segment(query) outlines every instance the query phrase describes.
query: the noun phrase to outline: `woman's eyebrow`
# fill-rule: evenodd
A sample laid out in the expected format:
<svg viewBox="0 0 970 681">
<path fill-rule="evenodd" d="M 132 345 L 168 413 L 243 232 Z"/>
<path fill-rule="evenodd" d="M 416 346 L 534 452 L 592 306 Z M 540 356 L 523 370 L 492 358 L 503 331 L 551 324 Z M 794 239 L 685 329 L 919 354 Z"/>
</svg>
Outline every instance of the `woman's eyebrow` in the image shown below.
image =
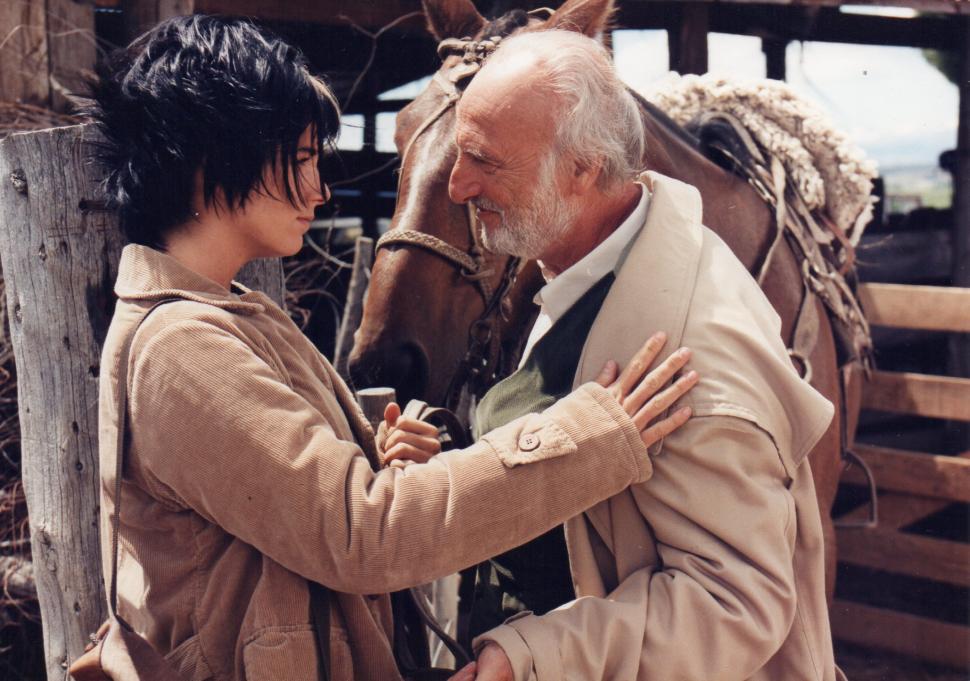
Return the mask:
<svg viewBox="0 0 970 681">
<path fill-rule="evenodd" d="M 316 155 L 318 150 L 314 147 L 301 147 L 296 151 L 299 153 L 308 153 L 311 155 Z"/>
</svg>

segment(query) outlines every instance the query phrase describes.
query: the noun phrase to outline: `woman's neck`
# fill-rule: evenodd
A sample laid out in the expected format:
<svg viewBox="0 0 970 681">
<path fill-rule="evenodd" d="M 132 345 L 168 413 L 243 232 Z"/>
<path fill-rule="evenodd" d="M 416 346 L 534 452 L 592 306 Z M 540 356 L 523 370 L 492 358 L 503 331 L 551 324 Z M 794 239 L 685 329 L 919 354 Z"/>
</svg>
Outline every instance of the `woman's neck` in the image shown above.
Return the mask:
<svg viewBox="0 0 970 681">
<path fill-rule="evenodd" d="M 228 291 L 234 278 L 245 263 L 251 259 L 248 254 L 242 252 L 237 243 L 227 234 L 223 224 L 216 220 L 194 219 L 173 231 L 166 238 L 166 253 L 179 261 L 182 265 L 222 286 Z"/>
</svg>

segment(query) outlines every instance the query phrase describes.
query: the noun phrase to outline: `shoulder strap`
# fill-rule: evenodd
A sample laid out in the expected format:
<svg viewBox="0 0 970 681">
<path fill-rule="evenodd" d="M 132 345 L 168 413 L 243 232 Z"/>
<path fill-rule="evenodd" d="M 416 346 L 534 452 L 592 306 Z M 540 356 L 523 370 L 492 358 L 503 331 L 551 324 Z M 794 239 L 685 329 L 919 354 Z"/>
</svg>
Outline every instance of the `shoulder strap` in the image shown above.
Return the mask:
<svg viewBox="0 0 970 681">
<path fill-rule="evenodd" d="M 179 298 L 172 298 L 158 301 L 144 313 L 127 338 L 120 355 L 117 392 L 117 427 L 114 496 L 115 507 L 111 525 L 111 543 L 112 557 L 109 590 L 109 613 L 126 629 L 131 630 L 130 626 L 117 614 L 117 577 L 119 546 L 118 537 L 122 499 L 121 494 L 121 485 L 125 454 L 127 450 L 127 422 L 128 378 L 131 348 L 135 335 L 142 325 L 153 311 L 164 304 L 175 302 Z"/>
</svg>

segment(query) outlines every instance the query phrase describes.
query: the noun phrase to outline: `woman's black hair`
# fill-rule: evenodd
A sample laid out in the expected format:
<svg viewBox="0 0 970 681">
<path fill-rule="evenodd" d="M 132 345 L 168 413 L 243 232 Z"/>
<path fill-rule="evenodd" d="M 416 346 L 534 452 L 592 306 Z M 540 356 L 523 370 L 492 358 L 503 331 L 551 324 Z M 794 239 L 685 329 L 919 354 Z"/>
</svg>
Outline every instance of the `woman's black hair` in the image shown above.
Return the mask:
<svg viewBox="0 0 970 681">
<path fill-rule="evenodd" d="M 214 16 L 196 15 L 169 19 L 107 58 L 91 88 L 92 102 L 85 111 L 104 137 L 95 147 L 95 156 L 107 170 L 103 186 L 108 207 L 118 210 L 121 225 L 129 241 L 163 249 L 165 233 L 190 219 L 196 171 L 203 169 L 205 202 L 209 204 L 219 188 L 230 210 L 244 205 L 253 191 L 272 191 L 263 183 L 265 168 L 282 164 L 286 200 L 302 199 L 296 178 L 299 137 L 309 125 L 314 132 L 318 155 L 331 148 L 339 127 L 339 108 L 324 83 L 311 75 L 300 51 L 248 20 Z"/>
</svg>

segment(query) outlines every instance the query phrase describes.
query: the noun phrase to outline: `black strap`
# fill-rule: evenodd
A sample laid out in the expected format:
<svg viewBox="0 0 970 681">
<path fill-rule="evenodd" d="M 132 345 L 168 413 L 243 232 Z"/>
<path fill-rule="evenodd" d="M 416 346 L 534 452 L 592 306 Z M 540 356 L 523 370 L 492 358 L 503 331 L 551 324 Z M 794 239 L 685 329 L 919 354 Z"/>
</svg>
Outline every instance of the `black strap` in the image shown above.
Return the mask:
<svg viewBox="0 0 970 681">
<path fill-rule="evenodd" d="M 122 499 L 121 486 L 124 462 L 128 444 L 127 413 L 128 391 L 128 379 L 131 347 L 136 333 L 152 312 L 162 305 L 180 300 L 179 298 L 170 298 L 155 303 L 143 315 L 127 338 L 121 352 L 117 386 L 117 426 L 114 495 L 115 507 L 111 524 L 111 543 L 112 557 L 109 590 L 109 612 L 121 625 L 131 631 L 131 627 L 117 614 L 117 577 L 119 546 L 119 530 Z"/>
<path fill-rule="evenodd" d="M 310 608 L 311 620 L 315 625 L 316 639 L 318 655 L 320 681 L 331 681 L 330 632 L 330 590 L 321 584 L 313 582 L 308 582 L 310 595 Z"/>
</svg>

